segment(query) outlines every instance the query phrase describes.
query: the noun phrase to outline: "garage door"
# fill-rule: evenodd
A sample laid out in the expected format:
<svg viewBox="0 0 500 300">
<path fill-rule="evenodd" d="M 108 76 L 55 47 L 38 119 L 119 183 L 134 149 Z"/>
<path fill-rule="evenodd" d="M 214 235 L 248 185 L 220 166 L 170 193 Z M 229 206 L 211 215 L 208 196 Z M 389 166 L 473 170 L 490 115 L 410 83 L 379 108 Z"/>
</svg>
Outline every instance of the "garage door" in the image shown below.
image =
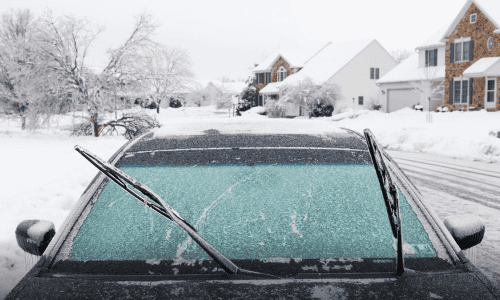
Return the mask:
<svg viewBox="0 0 500 300">
<path fill-rule="evenodd" d="M 410 107 L 410 108 L 414 105 L 418 104 L 420 101 L 420 94 L 413 91 L 413 89 L 402 89 L 394 90 L 390 89 L 388 92 L 388 112 L 393 112 L 401 109 L 406 107 Z"/>
</svg>

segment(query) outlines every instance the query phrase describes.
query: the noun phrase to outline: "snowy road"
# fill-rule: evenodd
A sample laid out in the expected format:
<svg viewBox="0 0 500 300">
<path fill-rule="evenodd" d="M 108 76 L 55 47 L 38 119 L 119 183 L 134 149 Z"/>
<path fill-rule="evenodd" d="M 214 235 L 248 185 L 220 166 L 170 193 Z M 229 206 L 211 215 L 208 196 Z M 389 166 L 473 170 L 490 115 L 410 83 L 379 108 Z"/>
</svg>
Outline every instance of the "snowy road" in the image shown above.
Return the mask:
<svg viewBox="0 0 500 300">
<path fill-rule="evenodd" d="M 482 218 L 486 225 L 486 231 L 484 239 L 476 248 L 476 259 L 472 262 L 500 289 L 500 225 L 498 221 L 500 217 L 500 164 L 496 163 L 491 164 L 458 159 L 423 153 L 414 153 L 386 150 L 410 178 L 425 197 L 426 201 L 433 207 L 439 217 L 443 219 L 449 216 L 465 214 L 475 214 Z"/>
</svg>

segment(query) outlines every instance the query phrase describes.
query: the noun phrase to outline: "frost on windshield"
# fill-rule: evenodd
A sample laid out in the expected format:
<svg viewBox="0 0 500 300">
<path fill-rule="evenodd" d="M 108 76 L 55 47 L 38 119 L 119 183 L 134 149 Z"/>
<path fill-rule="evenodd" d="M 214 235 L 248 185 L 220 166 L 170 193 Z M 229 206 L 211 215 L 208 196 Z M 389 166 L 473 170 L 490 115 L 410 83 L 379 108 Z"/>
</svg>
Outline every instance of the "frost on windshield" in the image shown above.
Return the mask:
<svg viewBox="0 0 500 300">
<path fill-rule="evenodd" d="M 396 256 L 393 246 L 394 242 L 384 203 L 373 165 L 304 165 L 254 165 L 124 167 L 124 171 L 136 179 L 146 184 L 194 226 L 205 240 L 230 259 L 259 259 L 263 260 L 302 259 L 391 258 Z M 112 182 L 105 187 L 74 240 L 69 259 L 82 261 L 93 260 L 170 260 L 177 264 L 192 264 L 199 260 L 209 260 L 209 256 L 181 229 L 167 219 L 146 207 Z M 400 194 L 403 234 L 406 249 L 405 254 L 409 256 L 436 256 L 428 236 L 420 222 L 402 194 Z"/>
</svg>

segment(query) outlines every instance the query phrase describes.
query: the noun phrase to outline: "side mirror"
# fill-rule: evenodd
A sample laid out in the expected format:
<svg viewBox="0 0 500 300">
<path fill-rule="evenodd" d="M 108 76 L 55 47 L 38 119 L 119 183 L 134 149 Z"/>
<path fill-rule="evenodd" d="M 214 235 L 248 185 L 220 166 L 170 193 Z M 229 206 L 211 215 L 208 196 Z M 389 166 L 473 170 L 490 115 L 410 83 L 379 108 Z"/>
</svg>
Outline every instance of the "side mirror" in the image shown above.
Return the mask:
<svg viewBox="0 0 500 300">
<path fill-rule="evenodd" d="M 39 220 L 23 220 L 17 227 L 15 232 L 18 245 L 26 252 L 34 255 L 41 256 L 45 250 L 48 246 L 55 234 L 55 230 L 54 223 L 49 221 Z"/>
<path fill-rule="evenodd" d="M 485 225 L 481 218 L 475 215 L 467 214 L 468 215 L 463 215 L 447 217 L 444 221 L 445 226 L 451 234 L 461 249 L 464 250 L 468 249 L 477 245 L 481 242 L 484 236 L 485 230 Z"/>
</svg>

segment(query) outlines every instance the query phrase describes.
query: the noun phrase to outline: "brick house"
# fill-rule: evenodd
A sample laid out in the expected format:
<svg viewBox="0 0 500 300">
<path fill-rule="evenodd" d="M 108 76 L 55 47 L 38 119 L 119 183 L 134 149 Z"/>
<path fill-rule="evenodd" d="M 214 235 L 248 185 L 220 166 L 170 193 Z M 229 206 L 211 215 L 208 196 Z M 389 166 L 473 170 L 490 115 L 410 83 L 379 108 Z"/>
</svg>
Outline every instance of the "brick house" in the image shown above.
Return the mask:
<svg viewBox="0 0 500 300">
<path fill-rule="evenodd" d="M 446 43 L 446 57 L 445 94 L 444 99 L 445 105 L 451 110 L 463 109 L 468 110 L 472 108 L 479 109 L 486 109 L 490 111 L 496 111 L 500 109 L 500 0 L 468 0 L 442 37 L 441 41 Z"/>
<path fill-rule="evenodd" d="M 259 92 L 259 98 L 258 105 L 265 105 L 267 99 L 273 101 L 279 98 L 279 88 L 285 84 L 294 84 L 308 78 L 319 84 L 326 82 L 337 84 L 340 88 L 343 97 L 344 105 L 359 108 L 368 107 L 372 101 L 377 99 L 378 88 L 375 83 L 377 79 L 384 75 L 397 65 L 395 60 L 380 44 L 377 40 L 361 40 L 339 43 L 328 43 L 320 46 L 306 55 L 298 56 L 293 56 L 286 53 L 278 53 L 260 64 L 253 70 L 255 74 L 256 86 Z M 284 115 L 291 116 L 301 115 L 300 109 L 292 105 L 288 105 Z"/>
<path fill-rule="evenodd" d="M 302 69 L 306 62 L 328 45 L 326 42 L 322 43 L 317 43 L 305 45 L 301 45 L 295 48 L 282 50 L 275 52 L 255 67 L 252 72 L 255 74 L 255 86 L 259 94 L 259 96 L 256 102 L 251 105 L 255 106 L 263 106 L 265 103 L 265 95 L 269 95 L 269 98 L 275 99 L 277 97 L 279 85 L 288 77 L 296 73 Z M 260 92 L 266 87 L 269 92 L 265 94 Z"/>
</svg>

